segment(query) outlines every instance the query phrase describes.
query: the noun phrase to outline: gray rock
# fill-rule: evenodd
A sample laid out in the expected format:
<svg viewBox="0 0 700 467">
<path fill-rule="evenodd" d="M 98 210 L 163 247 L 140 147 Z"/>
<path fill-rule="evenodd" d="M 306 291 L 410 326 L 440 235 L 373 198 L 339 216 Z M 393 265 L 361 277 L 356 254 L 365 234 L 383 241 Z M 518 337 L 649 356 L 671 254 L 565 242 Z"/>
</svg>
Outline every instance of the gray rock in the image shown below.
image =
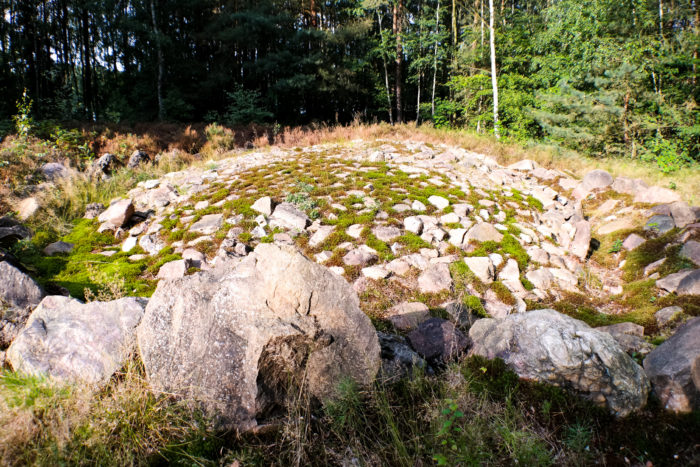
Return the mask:
<svg viewBox="0 0 700 467">
<path fill-rule="evenodd" d="M 423 357 L 430 362 L 446 362 L 457 357 L 466 350 L 469 344 L 469 339 L 450 322 L 440 318 L 430 318 L 419 325 L 418 328 L 408 334 L 407 338 L 412 347 Z"/>
<path fill-rule="evenodd" d="M 690 320 L 680 327 L 677 332 L 648 355 L 644 361 L 644 368 L 652 384 L 653 390 L 667 410 L 678 413 L 686 413 L 700 409 L 700 316 Z"/>
<path fill-rule="evenodd" d="M 419 368 L 429 373 L 432 372 L 426 361 L 411 348 L 404 337 L 385 333 L 378 331 L 377 333 L 381 350 L 381 356 L 382 360 L 381 373 L 383 379 L 390 380 L 394 380 L 411 376 L 415 368 Z"/>
<path fill-rule="evenodd" d="M 210 214 L 203 216 L 189 228 L 189 231 L 203 234 L 204 235 L 208 235 L 212 234 L 216 232 L 220 229 L 223 224 L 223 214 Z"/>
<path fill-rule="evenodd" d="M 485 223 L 480 223 L 472 227 L 466 234 L 464 239 L 464 243 L 468 243 L 470 241 L 484 242 L 489 241 L 501 242 L 504 236 L 491 224 L 483 222 Z"/>
<path fill-rule="evenodd" d="M 272 201 L 269 196 L 265 196 L 255 201 L 251 207 L 255 211 L 260 213 L 266 216 L 270 216 L 272 213 Z"/>
<path fill-rule="evenodd" d="M 86 206 L 86 210 L 84 216 L 85 219 L 93 219 L 98 217 L 106 209 L 102 203 L 91 203 Z"/>
<path fill-rule="evenodd" d="M 360 245 L 360 246 L 351 250 L 343 257 L 343 261 L 346 265 L 355 266 L 365 266 L 378 259 L 377 251 L 366 245 Z"/>
<path fill-rule="evenodd" d="M 53 256 L 61 254 L 67 254 L 71 253 L 74 247 L 74 244 L 61 241 L 57 241 L 50 244 L 45 247 L 43 251 L 45 255 L 49 256 Z"/>
<path fill-rule="evenodd" d="M 105 153 L 99 158 L 93 162 L 89 171 L 93 175 L 109 175 L 117 164 L 117 160 L 115 156 L 109 153 Z"/>
<path fill-rule="evenodd" d="M 41 287 L 29 276 L 16 267 L 5 261 L 0 261 L 0 300 L 6 303 L 11 307 L 22 309 L 35 306 L 41 301 L 45 294 Z"/>
<path fill-rule="evenodd" d="M 582 220 L 575 223 L 575 235 L 570 247 L 571 253 L 582 260 L 586 259 L 590 247 L 591 237 L 591 227 L 589 222 L 585 220 Z"/>
<path fill-rule="evenodd" d="M 605 189 L 613 184 L 613 179 L 611 175 L 607 172 L 603 170 L 593 170 L 584 176 L 582 183 L 584 190 L 589 191 Z"/>
<path fill-rule="evenodd" d="M 644 226 L 644 230 L 657 232 L 661 234 L 665 233 L 671 230 L 676 226 L 672 217 L 667 215 L 655 215 L 650 218 Z"/>
<path fill-rule="evenodd" d="M 25 240 L 32 237 L 31 231 L 14 219 L 10 217 L 0 217 L 0 247 L 8 248 L 20 240 Z"/>
<path fill-rule="evenodd" d="M 421 323 L 430 317 L 429 310 L 425 304 L 420 302 L 403 302 L 388 309 L 385 316 L 392 324 L 397 329 L 401 331 L 409 331 L 415 328 Z"/>
<path fill-rule="evenodd" d="M 640 191 L 648 188 L 648 185 L 640 179 L 632 179 L 624 177 L 617 177 L 613 183 L 611 189 L 619 193 L 623 193 L 633 195 Z"/>
<path fill-rule="evenodd" d="M 321 225 L 318 229 L 309 239 L 309 247 L 315 248 L 319 246 L 332 234 L 335 229 L 335 226 L 329 225 Z"/>
<path fill-rule="evenodd" d="M 680 257 L 688 259 L 696 265 L 700 267 L 700 242 L 693 240 L 689 240 L 684 244 L 679 253 Z"/>
<path fill-rule="evenodd" d="M 682 228 L 688 225 L 693 223 L 697 220 L 697 216 L 695 210 L 686 203 L 681 201 L 678 201 L 670 204 L 670 211 L 673 218 L 676 226 Z"/>
<path fill-rule="evenodd" d="M 678 306 L 670 306 L 657 311 L 654 315 L 657 324 L 660 328 L 664 328 L 669 326 L 674 323 L 682 320 L 684 315 L 682 307 Z"/>
<path fill-rule="evenodd" d="M 639 235 L 632 233 L 624 240 L 622 245 L 625 250 L 631 251 L 637 248 L 643 244 L 647 240 Z"/>
<path fill-rule="evenodd" d="M 145 299 L 128 297 L 109 302 L 92 302 L 84 304 L 72 298 L 60 296 L 49 296 L 44 299 L 32 313 L 23 329 L 7 351 L 7 359 L 15 371 L 31 374 L 43 374 L 59 380 L 73 382 L 85 382 L 96 385 L 104 385 L 114 373 L 125 363 L 128 356 L 133 352 L 135 329 L 143 314 Z"/>
<path fill-rule="evenodd" d="M 598 404 L 607 406 L 612 413 L 622 417 L 646 405 L 649 383 L 643 370 L 630 356 L 626 354 L 609 334 L 594 330 L 584 323 L 552 310 L 538 310 L 529 312 L 510 315 L 503 319 L 481 319 L 471 327 L 469 334 L 473 344 L 470 354 L 483 356 L 490 359 L 500 358 L 522 378 L 569 388 Z"/>
<path fill-rule="evenodd" d="M 700 269 L 695 269 L 691 270 L 684 270 L 677 273 L 671 274 L 663 278 L 656 281 L 656 286 L 669 292 L 675 293 L 678 295 L 700 295 Z"/>
<path fill-rule="evenodd" d="M 53 162 L 44 164 L 40 169 L 41 173 L 46 180 L 52 181 L 61 178 L 67 177 L 71 175 L 71 170 L 64 166 L 63 164 Z"/>
<path fill-rule="evenodd" d="M 304 230 L 310 221 L 306 214 L 291 203 L 283 202 L 276 206 L 270 218 L 270 226 L 299 232 Z"/>
<path fill-rule="evenodd" d="M 427 209 L 425 205 L 421 202 L 417 200 L 414 200 L 411 205 L 411 209 L 414 211 L 422 212 L 426 210 Z"/>
<path fill-rule="evenodd" d="M 146 163 L 150 162 L 150 158 L 146 152 L 139 150 L 135 150 L 131 155 L 128 162 L 127 167 L 131 169 L 134 169 Z"/>
<path fill-rule="evenodd" d="M 190 261 L 191 267 L 195 267 L 200 268 L 206 264 L 206 256 L 198 250 L 191 248 L 187 248 L 182 253 L 182 259 Z"/>
<path fill-rule="evenodd" d="M 638 355 L 643 356 L 647 355 L 653 349 L 652 345 L 643 340 L 644 330 L 643 326 L 628 322 L 624 322 L 617 324 L 595 328 L 596 330 L 610 334 L 618 343 L 625 352 L 632 356 Z"/>
<path fill-rule="evenodd" d="M 213 269 L 172 281 L 160 282 L 148 305 L 138 332 L 138 342 L 148 381 L 154 391 L 196 401 L 224 427 L 244 431 L 256 427 L 258 418 L 266 416 L 270 410 L 287 405 L 289 395 L 297 396 L 300 387 L 322 402 L 336 395 L 338 381 L 347 376 L 362 385 L 371 384 L 380 366 L 380 349 L 376 332 L 367 316 L 360 310 L 358 297 L 343 278 L 310 261 L 290 247 L 261 244 L 248 256 L 234 263 L 222 262 Z"/>
<path fill-rule="evenodd" d="M 190 260 L 182 259 L 168 262 L 162 265 L 159 270 L 157 276 L 158 279 L 169 280 L 177 279 L 185 276 L 187 271 L 191 265 Z"/>
<path fill-rule="evenodd" d="M 509 165 L 507 167 L 512 170 L 527 171 L 531 171 L 535 169 L 539 165 L 534 161 L 525 159 Z"/>
<path fill-rule="evenodd" d="M 98 222 L 105 223 L 116 228 L 121 227 L 128 222 L 128 221 L 134 213 L 135 209 L 131 199 L 123 199 L 112 204 L 103 212 L 98 217 Z"/>
<path fill-rule="evenodd" d="M 663 188 L 657 186 L 653 186 L 648 188 L 636 191 L 633 202 L 636 203 L 655 204 L 672 203 L 680 200 L 680 195 L 676 192 L 669 189 Z"/>
<path fill-rule="evenodd" d="M 380 240 L 384 242 L 389 242 L 398 237 L 402 234 L 400 229 L 396 227 L 392 226 L 386 226 L 380 225 L 375 227 L 371 230 L 374 235 Z"/>
<path fill-rule="evenodd" d="M 434 206 L 439 210 L 442 210 L 449 206 L 450 202 L 445 198 L 441 196 L 435 195 L 433 195 L 428 198 L 428 202 Z"/>
<path fill-rule="evenodd" d="M 490 284 L 495 279 L 495 269 L 490 257 L 465 257 L 463 260 L 469 268 L 483 283 Z"/>
<path fill-rule="evenodd" d="M 0 349 L 5 350 L 14 340 L 24 326 L 28 318 L 32 311 L 30 307 L 20 308 L 11 308 L 4 306 L 0 299 Z M 2 368 L 4 359 L 0 359 L 0 369 Z"/>
<path fill-rule="evenodd" d="M 404 219 L 404 226 L 407 231 L 415 234 L 420 235 L 422 231 L 423 227 L 423 222 L 419 217 L 415 216 L 409 216 Z"/>
<path fill-rule="evenodd" d="M 468 331 L 475 321 L 481 318 L 466 306 L 457 302 L 452 302 L 445 305 L 445 310 L 449 315 L 451 320 L 464 331 Z"/>
<path fill-rule="evenodd" d="M 526 272 L 526 277 L 536 288 L 546 292 L 551 287 L 554 277 L 548 268 L 538 268 L 538 269 L 531 271 Z"/>
<path fill-rule="evenodd" d="M 162 240 L 155 234 L 148 234 L 150 235 L 145 235 L 139 238 L 138 245 L 146 252 L 150 255 L 157 255 L 162 249 L 166 247 L 166 243 Z"/>
<path fill-rule="evenodd" d="M 452 288 L 453 284 L 448 265 L 443 263 L 438 263 L 434 264 L 430 264 L 418 277 L 418 285 L 420 293 L 438 293 Z"/>
</svg>

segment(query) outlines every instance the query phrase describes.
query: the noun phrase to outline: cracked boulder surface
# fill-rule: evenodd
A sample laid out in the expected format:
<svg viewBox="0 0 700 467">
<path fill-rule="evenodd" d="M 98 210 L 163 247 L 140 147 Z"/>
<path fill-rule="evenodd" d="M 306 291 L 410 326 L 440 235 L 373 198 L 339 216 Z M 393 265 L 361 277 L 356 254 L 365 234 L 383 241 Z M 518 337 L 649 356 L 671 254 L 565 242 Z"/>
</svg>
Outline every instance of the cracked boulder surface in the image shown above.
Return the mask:
<svg viewBox="0 0 700 467">
<path fill-rule="evenodd" d="M 290 247 L 261 244 L 244 259 L 224 261 L 211 270 L 171 281 L 162 281 L 150 301 L 138 331 L 138 342 L 149 382 L 154 390 L 197 401 L 225 428 L 243 431 L 254 429 L 262 418 L 285 406 L 289 392 L 303 384 L 311 397 L 321 402 L 333 397 L 340 379 L 350 378 L 361 384 L 371 384 L 380 366 L 380 350 L 377 335 L 369 319 L 359 308 L 359 300 L 347 282 L 327 269 L 310 261 Z"/>
<path fill-rule="evenodd" d="M 544 309 L 520 314 L 511 315 L 502 320 L 490 319 L 479 320 L 471 327 L 469 335 L 473 343 L 470 353 L 491 359 L 500 358 L 522 378 L 555 385 L 570 389 L 599 405 L 605 406 L 616 416 L 625 416 L 645 406 L 650 386 L 647 377 L 641 367 L 623 351 L 611 335 L 591 328 L 583 322 L 561 314 L 553 310 Z"/>
</svg>

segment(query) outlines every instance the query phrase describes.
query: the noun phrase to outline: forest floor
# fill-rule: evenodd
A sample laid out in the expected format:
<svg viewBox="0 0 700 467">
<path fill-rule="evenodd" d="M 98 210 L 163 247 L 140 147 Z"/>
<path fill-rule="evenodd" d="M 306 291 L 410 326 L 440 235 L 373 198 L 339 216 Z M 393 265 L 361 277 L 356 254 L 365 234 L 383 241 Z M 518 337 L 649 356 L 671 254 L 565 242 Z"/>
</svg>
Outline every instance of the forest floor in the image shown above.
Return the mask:
<svg viewBox="0 0 700 467">
<path fill-rule="evenodd" d="M 230 129 L 208 126 L 143 125 L 131 128 L 84 127 L 73 136 L 91 134 L 90 140 L 32 140 L 13 153 L 18 141 L 8 138 L 0 157 L 9 160 L 0 170 L 5 182 L 0 215 L 13 210 L 18 197 L 37 196 L 43 207 L 26 221 L 36 235 L 14 251 L 48 290 L 67 290 L 73 297 L 110 299 L 123 295 L 151 295 L 161 265 L 182 259 L 182 248 L 190 244 L 209 261 L 219 253 L 233 224 L 223 224 L 208 236 L 190 229 L 205 216 L 221 214 L 241 229 L 236 239 L 247 244 L 276 241 L 274 228 L 255 236 L 257 213 L 250 208 L 259 197 L 270 196 L 276 203 L 291 199 L 333 231 L 317 245 L 309 245 L 309 234 L 296 237 L 293 242 L 310 258 L 329 252 L 323 262 L 356 284 L 367 271 L 343 261 L 344 251 L 363 243 L 373 248 L 381 266 L 432 249 L 426 239 L 406 232 L 391 243 L 378 239 L 374 229 L 382 225 L 401 229 L 410 213 L 393 209 L 408 199 L 424 204 L 425 215 L 441 219 L 445 231 L 461 229 L 445 217 L 455 212 L 433 208 L 428 198 L 436 196 L 486 209 L 485 219 L 500 213 L 493 206 L 514 206 L 502 209 L 505 242 L 486 242 L 473 251 L 448 248 L 435 255 L 460 259 L 494 253 L 517 260 L 522 272 L 539 266 L 514 239 L 529 231 L 522 216 L 542 213 L 542 202 L 512 186 L 499 187 L 484 171 L 441 171 L 452 164 L 449 154 L 493 160 L 502 166 L 528 158 L 557 173 L 555 179 L 535 182 L 544 190 L 560 178 L 578 179 L 595 168 L 672 189 L 691 205 L 697 203 L 700 169 L 693 167 L 666 176 L 647 164 L 626 160 L 589 159 L 545 147 L 525 147 L 465 133 L 410 126 L 364 125 L 334 128 Z M 218 432 L 195 406 L 149 391 L 142 363 L 135 357 L 97 393 L 7 371 L 0 373 L 0 463 L 119 465 L 140 464 L 231 465 L 590 465 L 663 465 L 700 463 L 696 434 L 700 431 L 700 414 L 670 415 L 653 397 L 645 409 L 625 418 L 616 418 L 604 410 L 559 388 L 521 380 L 501 362 L 469 357 L 442 367 L 437 375 L 416 371 L 411 378 L 378 382 L 368 389 L 342 382 L 339 400 L 321 407 L 301 396 L 271 429 L 241 435 Z M 667 337 L 657 329 L 652 315 L 663 306 L 680 305 L 691 315 L 700 314 L 697 304 L 688 298 L 657 294 L 641 270 L 663 256 L 669 258 L 661 273 L 670 274 L 689 266 L 677 255 L 676 231 L 649 240 L 650 247 L 632 254 L 614 246 L 631 233 L 650 236 L 636 224 L 600 237 L 601 247 L 592 254 L 575 289 L 527 299 L 528 309 L 549 306 L 594 326 L 630 321 L 644 326 L 648 344 L 659 344 Z M 160 248 L 150 255 L 140 243 L 127 251 L 110 233 L 98 233 L 96 221 L 82 219 L 86 205 L 125 196 L 153 201 L 151 193 L 168 183 L 175 187 L 172 196 L 184 198 L 158 214 Z M 359 287 L 361 307 L 379 330 L 391 330 L 384 314 L 395 301 L 423 301 L 435 316 L 446 316 L 440 304 L 474 294 L 485 297 L 492 289 L 500 302 L 515 306 L 515 297 L 497 281 L 485 289 L 469 270 L 450 267 L 455 284 L 471 282 L 475 288 L 427 295 L 382 278 Z M 135 148 L 159 156 L 156 162 L 136 169 L 120 168 L 109 178 L 98 182 L 81 174 L 45 185 L 39 174 L 42 164 L 56 161 L 79 171 L 90 164 L 81 154 L 111 152 L 125 162 Z M 599 226 L 606 222 L 597 211 L 607 202 L 633 213 L 631 195 L 606 194 L 583 200 L 583 209 Z M 68 256 L 46 257 L 41 249 L 57 239 L 77 245 Z M 416 170 L 389 161 L 416 157 Z M 378 212 L 389 213 L 385 223 L 373 220 Z M 409 283 L 417 278 L 410 271 L 405 278 Z M 606 271 L 616 271 L 607 283 Z"/>
</svg>

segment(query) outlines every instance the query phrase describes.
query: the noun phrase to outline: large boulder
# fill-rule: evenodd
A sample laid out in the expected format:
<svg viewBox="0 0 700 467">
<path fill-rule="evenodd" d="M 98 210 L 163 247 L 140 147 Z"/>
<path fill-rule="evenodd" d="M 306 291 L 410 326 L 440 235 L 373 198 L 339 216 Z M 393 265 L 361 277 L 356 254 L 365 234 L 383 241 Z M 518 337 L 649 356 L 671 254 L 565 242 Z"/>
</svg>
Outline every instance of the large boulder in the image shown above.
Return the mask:
<svg viewBox="0 0 700 467">
<path fill-rule="evenodd" d="M 0 302 L 6 302 L 10 307 L 21 309 L 35 306 L 41 301 L 45 294 L 40 286 L 29 276 L 13 265 L 5 261 L 0 261 Z"/>
<path fill-rule="evenodd" d="M 573 390 L 598 404 L 607 406 L 611 412 L 619 416 L 624 416 L 645 405 L 649 389 L 649 383 L 643 370 L 632 358 L 623 351 L 611 335 L 591 328 L 583 322 L 549 309 L 510 315 L 502 319 L 480 319 L 468 331 L 473 344 L 470 353 L 491 359 L 500 358 L 522 378 L 552 384 Z"/>
<path fill-rule="evenodd" d="M 582 181 L 582 186 L 585 191 L 601 190 L 605 189 L 613 184 L 613 178 L 607 171 L 597 169 L 590 172 L 585 175 Z"/>
<path fill-rule="evenodd" d="M 61 296 L 50 296 L 45 298 L 31 314 L 25 326 L 7 350 L 7 360 L 15 371 L 49 376 L 58 380 L 72 382 L 85 382 L 97 386 L 105 384 L 109 379 L 125 362 L 134 349 L 136 328 L 143 314 L 145 299 L 130 297 L 108 302 L 92 302 L 84 304 L 75 299 Z"/>
<path fill-rule="evenodd" d="M 652 384 L 653 390 L 667 409 L 674 412 L 684 413 L 700 409 L 700 316 L 690 320 L 680 327 L 676 333 L 648 355 L 644 361 L 644 368 Z"/>
<path fill-rule="evenodd" d="M 98 220 L 115 228 L 121 227 L 128 222 L 132 215 L 134 214 L 135 210 L 133 203 L 131 199 L 122 199 L 113 203 L 104 211 L 98 216 Z"/>
<path fill-rule="evenodd" d="M 150 162 L 150 158 L 146 152 L 139 150 L 135 150 L 131 155 L 128 162 L 127 167 L 131 169 L 134 169 L 146 163 Z"/>
<path fill-rule="evenodd" d="M 287 404 L 287 396 L 303 388 L 314 398 L 322 401 L 334 395 L 339 381 L 346 377 L 363 384 L 371 384 L 380 366 L 380 350 L 377 335 L 369 319 L 359 308 L 359 299 L 347 282 L 324 267 L 312 262 L 290 247 L 261 243 L 253 253 L 242 259 L 220 262 L 214 269 L 170 281 L 161 281 L 147 306 L 146 313 L 138 331 L 138 344 L 152 390 L 196 401 L 224 427 L 241 431 L 255 428 L 258 419 Z"/>
</svg>

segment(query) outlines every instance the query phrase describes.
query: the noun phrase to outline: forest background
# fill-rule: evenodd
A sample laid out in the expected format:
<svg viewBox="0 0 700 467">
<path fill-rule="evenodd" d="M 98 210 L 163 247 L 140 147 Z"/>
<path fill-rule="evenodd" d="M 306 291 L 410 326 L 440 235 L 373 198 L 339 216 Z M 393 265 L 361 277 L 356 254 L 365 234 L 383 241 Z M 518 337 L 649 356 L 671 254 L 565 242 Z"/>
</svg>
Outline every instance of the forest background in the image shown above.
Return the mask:
<svg viewBox="0 0 700 467">
<path fill-rule="evenodd" d="M 620 157 L 652 161 L 667 173 L 700 161 L 700 124 L 698 66 L 700 7 L 697 0 L 369 0 L 0 0 L 4 13 L 0 23 L 0 127 L 3 134 L 22 130 L 16 117 L 33 119 L 27 128 L 53 135 L 69 122 L 203 122 L 236 125 L 258 122 L 273 126 L 382 121 L 397 123 L 408 121 L 499 135 L 510 141 L 542 141 L 597 157 Z M 497 121 L 494 117 L 494 69 L 499 98 Z"/>
</svg>

